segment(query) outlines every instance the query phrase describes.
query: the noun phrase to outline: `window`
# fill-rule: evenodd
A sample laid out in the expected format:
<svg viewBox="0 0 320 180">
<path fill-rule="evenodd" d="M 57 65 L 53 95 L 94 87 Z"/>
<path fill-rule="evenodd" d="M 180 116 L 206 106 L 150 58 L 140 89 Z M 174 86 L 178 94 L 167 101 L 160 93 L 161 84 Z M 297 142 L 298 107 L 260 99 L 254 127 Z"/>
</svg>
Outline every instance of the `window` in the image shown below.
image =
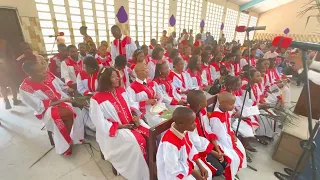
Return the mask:
<svg viewBox="0 0 320 180">
<path fill-rule="evenodd" d="M 248 25 L 249 15 L 245 13 L 240 13 L 240 17 L 239 19 L 238 26 L 246 26 Z M 245 39 L 246 33 L 246 32 L 237 32 L 236 38 L 237 42 L 239 40 L 242 45 Z"/>
<path fill-rule="evenodd" d="M 196 34 L 200 32 L 201 12 L 202 12 L 202 0 L 177 0 L 177 13 L 176 18 L 177 18 L 176 32 L 180 34 L 181 32 L 182 34 L 182 30 L 185 29 L 190 32 L 191 28 L 195 34 L 196 32 Z"/>
<path fill-rule="evenodd" d="M 248 27 L 253 27 L 257 25 L 257 22 L 258 18 L 254 16 L 250 16 L 250 19 Z M 249 39 L 252 40 L 254 36 L 255 31 L 251 31 L 250 33 L 249 31 Z"/>
<path fill-rule="evenodd" d="M 222 19 L 224 8 L 225 7 L 209 2 L 208 3 L 206 15 L 206 27 L 205 25 L 206 31 L 210 32 L 212 36 L 216 39 L 219 39 L 220 33 L 220 28 L 222 21 Z"/>
<path fill-rule="evenodd" d="M 51 53 L 51 49 L 54 47 L 53 53 L 57 53 L 57 47 L 53 46 L 55 39 L 47 37 L 54 34 L 58 32 L 64 32 L 64 36 L 66 45 L 73 43 L 76 45 L 81 42 L 83 42 L 83 38 L 78 29 L 83 25 L 88 26 L 88 34 L 92 37 L 95 42 L 106 40 L 110 42 L 110 37 L 111 33 L 110 30 L 111 26 L 115 24 L 115 19 L 114 0 L 55 0 L 51 0 L 52 4 L 47 1 L 49 0 L 35 0 L 40 22 L 41 30 L 44 37 L 44 40 L 47 53 Z"/>
<path fill-rule="evenodd" d="M 235 29 L 237 21 L 238 13 L 237 11 L 227 8 L 225 20 L 224 27 L 224 31 L 223 31 L 225 35 L 227 43 L 228 42 L 230 42 L 235 39 L 234 38 Z"/>
<path fill-rule="evenodd" d="M 140 45 L 145 44 L 150 44 L 151 38 L 156 38 L 159 42 L 163 30 L 168 30 L 169 10 L 169 0 L 129 0 L 129 14 L 130 36 L 139 41 Z"/>
</svg>

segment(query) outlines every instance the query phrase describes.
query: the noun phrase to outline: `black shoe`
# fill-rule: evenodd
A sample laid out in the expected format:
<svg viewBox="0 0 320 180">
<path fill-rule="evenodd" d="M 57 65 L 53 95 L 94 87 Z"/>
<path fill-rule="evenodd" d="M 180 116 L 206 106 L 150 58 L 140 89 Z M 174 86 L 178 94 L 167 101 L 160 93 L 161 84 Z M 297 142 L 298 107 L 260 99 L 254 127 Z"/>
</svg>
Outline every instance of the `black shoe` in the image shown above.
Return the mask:
<svg viewBox="0 0 320 180">
<path fill-rule="evenodd" d="M 8 100 L 4 100 L 5 104 L 5 109 L 11 109 L 12 108 L 9 100 L 7 99 Z"/>
<path fill-rule="evenodd" d="M 13 104 L 15 105 L 19 105 L 23 102 L 21 100 L 15 99 L 17 100 L 13 100 Z"/>
</svg>

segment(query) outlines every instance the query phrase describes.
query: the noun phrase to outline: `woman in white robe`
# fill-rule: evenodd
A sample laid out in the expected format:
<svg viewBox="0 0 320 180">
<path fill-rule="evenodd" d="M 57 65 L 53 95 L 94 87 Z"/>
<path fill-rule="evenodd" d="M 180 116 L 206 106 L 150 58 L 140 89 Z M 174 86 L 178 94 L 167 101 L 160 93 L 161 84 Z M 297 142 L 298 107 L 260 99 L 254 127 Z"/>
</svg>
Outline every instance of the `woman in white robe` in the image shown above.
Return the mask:
<svg viewBox="0 0 320 180">
<path fill-rule="evenodd" d="M 191 79 L 188 74 L 184 71 L 184 62 L 180 57 L 176 57 L 173 61 L 173 67 L 174 69 L 168 74 L 170 80 L 171 78 L 173 87 L 176 91 L 181 97 L 181 98 L 186 99 L 186 95 L 190 89 L 190 88 L 192 85 Z M 177 96 L 176 98 L 178 98 Z"/>
<path fill-rule="evenodd" d="M 147 155 L 146 152 L 146 141 L 143 135 L 148 136 L 149 127 L 140 119 L 137 111 L 137 107 L 136 103 L 132 101 L 129 95 L 125 90 L 126 89 L 120 87 L 120 80 L 114 68 L 110 68 L 104 67 L 98 77 L 99 84 L 98 91 L 90 100 L 90 115 L 96 127 L 96 139 L 106 160 L 110 161 L 113 166 L 121 175 L 130 180 L 149 180 L 149 171 L 146 160 Z M 136 111 L 134 116 L 131 111 Z"/>
<path fill-rule="evenodd" d="M 170 71 L 168 64 L 164 61 L 162 62 L 157 64 L 156 69 L 154 81 L 158 84 L 159 88 L 161 91 L 162 96 L 164 97 L 169 104 L 166 105 L 168 105 L 170 109 L 174 110 L 177 104 L 178 105 L 184 105 L 186 102 L 187 101 L 183 98 L 182 97 L 173 86 L 172 81 L 169 77 Z M 173 109 L 169 106 L 174 106 Z"/>
<path fill-rule="evenodd" d="M 44 71 L 38 63 L 34 61 L 29 61 L 24 63 L 23 68 L 25 72 L 29 75 L 22 83 L 20 87 L 20 94 L 23 102 L 30 108 L 35 111 L 35 115 L 38 119 L 43 120 L 46 129 L 52 133 L 56 151 L 59 154 L 70 155 L 72 152 L 71 145 L 81 143 L 84 139 L 84 125 L 81 110 L 78 108 L 73 108 L 71 104 L 71 98 L 65 93 L 72 90 L 58 78 L 51 73 Z"/>
<path fill-rule="evenodd" d="M 201 89 L 206 86 L 204 85 L 202 80 L 201 63 L 201 57 L 196 55 L 193 55 L 190 59 L 187 68 L 186 73 L 191 85 L 189 88 L 190 90 L 192 89 L 197 90 Z"/>
</svg>

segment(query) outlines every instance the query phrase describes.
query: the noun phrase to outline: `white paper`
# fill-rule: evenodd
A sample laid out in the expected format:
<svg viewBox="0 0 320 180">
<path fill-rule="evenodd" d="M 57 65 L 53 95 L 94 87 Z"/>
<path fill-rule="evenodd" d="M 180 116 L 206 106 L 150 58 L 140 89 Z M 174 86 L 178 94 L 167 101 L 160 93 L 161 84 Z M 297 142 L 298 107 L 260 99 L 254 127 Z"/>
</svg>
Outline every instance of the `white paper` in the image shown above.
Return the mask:
<svg viewBox="0 0 320 180">
<path fill-rule="evenodd" d="M 249 107 L 244 107 L 242 115 L 244 117 L 248 117 L 256 115 L 259 115 L 260 113 L 258 106 L 251 106 Z"/>
</svg>

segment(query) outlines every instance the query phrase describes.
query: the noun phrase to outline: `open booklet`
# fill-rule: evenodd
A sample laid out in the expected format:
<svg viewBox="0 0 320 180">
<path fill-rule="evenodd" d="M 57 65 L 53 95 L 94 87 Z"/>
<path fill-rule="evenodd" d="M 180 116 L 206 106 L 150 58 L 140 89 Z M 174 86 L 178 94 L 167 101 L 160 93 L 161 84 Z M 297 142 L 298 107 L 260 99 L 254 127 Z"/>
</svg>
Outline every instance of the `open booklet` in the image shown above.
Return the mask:
<svg viewBox="0 0 320 180">
<path fill-rule="evenodd" d="M 242 117 L 251 117 L 249 116 L 259 115 L 260 113 L 258 106 L 251 106 L 249 107 L 244 107 L 242 115 Z"/>
</svg>

